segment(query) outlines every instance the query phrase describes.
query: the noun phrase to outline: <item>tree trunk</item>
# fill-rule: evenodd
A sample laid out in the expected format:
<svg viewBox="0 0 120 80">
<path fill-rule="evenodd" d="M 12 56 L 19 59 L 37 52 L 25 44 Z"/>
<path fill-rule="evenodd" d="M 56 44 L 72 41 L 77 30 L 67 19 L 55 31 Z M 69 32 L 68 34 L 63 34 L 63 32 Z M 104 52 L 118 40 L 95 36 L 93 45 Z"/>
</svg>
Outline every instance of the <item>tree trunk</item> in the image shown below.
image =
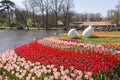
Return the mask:
<svg viewBox="0 0 120 80">
<path fill-rule="evenodd" d="M 48 28 L 48 10 L 46 10 L 46 28 Z"/>
<path fill-rule="evenodd" d="M 20 11 L 18 11 L 20 15 L 23 20 L 23 21 L 27 28 L 28 31 L 29 29 L 29 25 L 28 27 L 27 22 L 24 17 Z"/>
<path fill-rule="evenodd" d="M 35 12 L 33 7 L 33 24 L 35 27 Z"/>
<path fill-rule="evenodd" d="M 63 19 L 64 23 L 64 27 L 66 28 L 66 15 L 64 13 L 64 21 Z"/>
<path fill-rule="evenodd" d="M 57 29 L 58 25 L 57 22 L 58 20 L 58 15 L 56 11 L 55 13 L 55 25 Z"/>
<path fill-rule="evenodd" d="M 67 27 L 69 27 L 70 19 L 69 21 L 70 16 L 69 18 L 69 13 L 67 13 Z"/>
<path fill-rule="evenodd" d="M 45 21 L 44 16 L 44 12 L 42 10 L 42 27 L 45 27 Z"/>
<path fill-rule="evenodd" d="M 10 26 L 11 22 L 10 17 L 10 13 L 9 9 L 7 9 L 8 13 L 8 24 L 10 27 L 11 30 L 12 28 L 11 24 Z"/>
</svg>

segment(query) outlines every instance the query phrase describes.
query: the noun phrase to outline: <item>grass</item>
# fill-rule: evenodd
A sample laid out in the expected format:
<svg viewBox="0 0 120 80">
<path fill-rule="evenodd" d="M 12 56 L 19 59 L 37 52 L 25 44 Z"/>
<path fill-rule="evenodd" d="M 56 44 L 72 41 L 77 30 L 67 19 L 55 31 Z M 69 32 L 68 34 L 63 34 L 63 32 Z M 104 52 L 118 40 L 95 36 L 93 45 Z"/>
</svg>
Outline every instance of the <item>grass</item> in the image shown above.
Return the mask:
<svg viewBox="0 0 120 80">
<path fill-rule="evenodd" d="M 117 39 L 111 38 L 89 38 L 81 37 L 77 39 L 75 39 L 83 42 L 92 43 L 90 44 L 95 44 L 106 43 L 104 42 L 109 43 L 120 43 L 120 38 L 115 38 Z M 56 37 L 60 38 L 64 38 L 69 39 L 68 36 L 64 35 L 60 35 Z"/>
<path fill-rule="evenodd" d="M 114 48 L 112 49 L 120 50 L 120 32 L 116 32 L 118 31 L 114 32 L 94 32 L 93 37 L 91 38 L 82 37 L 82 32 L 80 32 L 80 37 L 78 39 L 74 39 L 82 42 L 85 42 L 93 44 L 99 44 L 109 48 Z M 67 33 L 62 34 L 64 35 L 59 35 L 58 38 L 64 38 L 69 39 L 67 35 Z"/>
<path fill-rule="evenodd" d="M 68 29 L 60 28 L 40 28 L 39 30 L 70 30 L 67 28 Z M 0 29 L 10 30 L 10 27 L 9 26 L 1 25 L 0 24 Z M 36 27 L 29 27 L 29 30 L 37 30 L 39 29 Z M 17 27 L 12 27 L 12 30 L 17 30 Z M 25 27 L 24 30 L 27 30 L 27 27 Z"/>
<path fill-rule="evenodd" d="M 38 30 L 60 30 L 64 30 L 61 28 L 41 28 Z M 38 28 L 32 27 L 30 27 L 29 30 L 37 30 L 39 29 Z M 27 31 L 27 28 L 26 29 Z"/>
</svg>

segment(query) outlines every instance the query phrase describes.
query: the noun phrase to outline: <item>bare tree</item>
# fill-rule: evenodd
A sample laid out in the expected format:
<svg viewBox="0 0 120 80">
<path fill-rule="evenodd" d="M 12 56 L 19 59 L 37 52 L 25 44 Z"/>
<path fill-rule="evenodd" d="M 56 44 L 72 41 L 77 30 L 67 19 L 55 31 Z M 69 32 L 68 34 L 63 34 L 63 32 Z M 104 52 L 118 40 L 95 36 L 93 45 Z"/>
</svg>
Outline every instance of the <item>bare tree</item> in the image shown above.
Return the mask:
<svg viewBox="0 0 120 80">
<path fill-rule="evenodd" d="M 108 13 L 107 20 L 109 20 L 113 23 L 117 25 L 119 24 L 120 20 L 120 1 L 119 1 L 115 8 L 116 9 L 110 10 L 108 10 L 107 15 Z"/>
<path fill-rule="evenodd" d="M 63 9 L 64 19 L 63 23 L 64 21 L 65 29 L 67 25 L 68 26 L 69 26 L 70 20 L 70 13 L 69 15 L 70 11 L 70 10 L 73 6 L 73 0 L 65 0 L 63 5 Z"/>
<path fill-rule="evenodd" d="M 79 20 L 83 21 L 81 22 L 88 21 L 88 13 L 81 13 L 80 16 L 81 19 Z"/>
<path fill-rule="evenodd" d="M 26 6 L 26 10 L 29 5 L 29 9 L 31 9 L 32 15 L 33 26 L 34 24 L 35 26 L 35 10 L 37 6 L 37 4 L 36 0 L 26 0 L 27 2 L 25 3 L 28 3 L 28 6 Z"/>
<path fill-rule="evenodd" d="M 45 24 L 46 28 L 48 28 L 48 21 L 50 20 L 48 20 L 50 8 L 50 0 L 44 0 L 44 2 L 45 6 L 44 4 L 45 11 L 46 17 L 45 15 L 46 19 L 45 17 L 45 22 L 46 26 Z"/>
<path fill-rule="evenodd" d="M 95 16 L 96 21 L 102 21 L 103 19 L 103 18 L 101 14 L 102 13 L 96 13 Z"/>
<path fill-rule="evenodd" d="M 108 10 L 107 13 L 107 17 L 104 19 L 112 22 L 113 24 L 114 22 L 114 10 L 110 9 L 112 10 Z"/>
<path fill-rule="evenodd" d="M 10 26 L 11 22 L 11 11 L 12 13 L 15 8 L 15 3 L 9 0 L 3 0 L 1 1 L 0 2 L 0 12 L 2 12 L 8 15 L 5 16 L 8 16 L 8 23 Z"/>
<path fill-rule="evenodd" d="M 23 3 L 26 11 L 28 15 L 26 16 L 29 17 L 30 17 L 29 10 L 29 5 L 28 7 L 29 4 L 27 0 L 24 0 Z"/>
<path fill-rule="evenodd" d="M 89 17 L 89 21 L 102 21 L 102 17 L 100 13 L 92 14 L 94 13 L 89 13 L 88 16 Z"/>
<path fill-rule="evenodd" d="M 58 16 L 62 8 L 62 7 L 64 0 L 51 0 L 51 8 L 53 12 L 55 15 L 55 22 L 56 28 L 58 26 L 57 22 L 58 20 Z"/>
<path fill-rule="evenodd" d="M 115 22 L 117 26 L 120 20 L 120 0 L 117 6 L 116 5 L 116 10 L 114 11 L 115 17 Z"/>
<path fill-rule="evenodd" d="M 27 30 L 29 30 L 29 26 L 27 24 L 27 18 L 29 18 L 25 15 L 28 15 L 26 11 L 17 9 L 15 11 L 16 17 L 16 21 L 20 24 L 22 23 L 23 24 L 27 27 Z M 22 25 L 20 25 L 20 26 L 21 26 Z"/>
<path fill-rule="evenodd" d="M 39 13 L 43 16 L 41 18 L 42 24 L 41 24 L 44 28 L 45 24 L 45 16 L 44 12 L 45 10 L 44 5 L 46 5 L 44 2 L 44 0 L 35 0 L 37 1 L 37 5 L 40 11 Z"/>
<path fill-rule="evenodd" d="M 81 22 L 81 14 L 75 13 L 74 12 L 73 22 Z"/>
</svg>

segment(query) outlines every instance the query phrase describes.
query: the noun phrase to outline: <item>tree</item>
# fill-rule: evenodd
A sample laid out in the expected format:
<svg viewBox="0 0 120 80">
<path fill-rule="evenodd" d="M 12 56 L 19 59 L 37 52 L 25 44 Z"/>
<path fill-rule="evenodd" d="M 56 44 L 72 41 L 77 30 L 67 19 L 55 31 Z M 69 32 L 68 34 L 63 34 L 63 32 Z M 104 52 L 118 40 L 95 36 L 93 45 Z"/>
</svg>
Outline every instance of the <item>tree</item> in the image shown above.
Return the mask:
<svg viewBox="0 0 120 80">
<path fill-rule="evenodd" d="M 45 10 L 45 7 L 43 7 L 47 4 L 44 3 L 44 0 L 36 0 L 36 3 L 40 11 L 38 12 L 40 13 L 42 17 L 41 18 L 42 24 L 41 24 L 44 28 L 45 24 L 45 12 L 44 14 Z"/>
<path fill-rule="evenodd" d="M 114 10 L 110 9 L 112 10 L 108 10 L 107 13 L 107 19 L 110 20 L 111 20 L 111 18 L 114 14 Z"/>
<path fill-rule="evenodd" d="M 56 28 L 58 25 L 57 26 L 58 16 L 62 8 L 63 2 L 65 0 L 51 0 L 51 8 L 53 12 L 55 15 L 55 22 Z"/>
<path fill-rule="evenodd" d="M 115 19 L 114 15 L 115 17 L 114 12 L 116 10 L 111 10 L 113 9 L 107 11 L 107 15 L 106 20 L 108 20 L 112 22 L 113 23 L 115 23 L 114 19 Z"/>
<path fill-rule="evenodd" d="M 24 0 L 23 3 L 25 7 L 25 11 L 26 11 L 28 15 L 26 16 L 29 18 L 31 14 L 30 15 L 29 11 L 30 13 L 29 4 L 27 0 Z"/>
<path fill-rule="evenodd" d="M 102 21 L 103 19 L 103 18 L 101 14 L 102 13 L 96 13 L 95 16 L 96 21 Z"/>
<path fill-rule="evenodd" d="M 89 13 L 88 15 L 89 21 L 102 21 L 102 17 L 100 13 L 92 14 L 94 13 Z"/>
<path fill-rule="evenodd" d="M 48 23 L 49 19 L 48 21 L 50 9 L 50 0 L 44 0 L 44 5 L 45 3 L 44 7 L 46 16 L 45 15 L 46 19 L 45 17 L 45 24 L 47 25 L 45 25 L 47 29 L 48 27 Z"/>
<path fill-rule="evenodd" d="M 107 20 L 109 20 L 113 23 L 117 25 L 119 24 L 120 20 L 120 1 L 119 1 L 115 8 L 116 9 L 110 10 L 108 10 L 107 15 L 108 13 Z"/>
<path fill-rule="evenodd" d="M 29 27 L 32 26 L 32 20 L 29 18 L 28 17 L 27 24 Z"/>
<path fill-rule="evenodd" d="M 15 11 L 16 16 L 16 20 L 18 23 L 23 25 L 24 24 L 27 28 L 28 31 L 29 29 L 29 25 L 28 27 L 27 22 L 28 16 L 26 15 L 28 15 L 26 11 L 17 9 Z"/>
<path fill-rule="evenodd" d="M 80 20 L 81 22 L 88 21 L 88 13 L 81 13 L 80 16 Z"/>
<path fill-rule="evenodd" d="M 2 25 L 5 21 L 6 14 L 3 14 L 0 10 L 0 23 L 2 23 Z"/>
<path fill-rule="evenodd" d="M 73 15 L 73 22 L 81 22 L 81 14 L 75 13 L 73 13 L 74 17 Z"/>
<path fill-rule="evenodd" d="M 28 16 L 31 17 L 29 13 L 29 11 L 32 12 L 32 21 L 34 21 L 32 22 L 35 27 L 35 12 L 37 7 L 37 1 L 36 0 L 24 0 L 24 6 L 25 6 L 26 10 L 28 12 L 29 15 Z M 28 11 L 28 10 L 30 10 Z"/>
<path fill-rule="evenodd" d="M 15 6 L 15 3 L 9 0 L 4 0 L 0 1 L 1 6 L 0 7 L 1 8 L 0 11 L 8 15 L 5 16 L 8 16 L 8 23 L 10 26 L 11 22 L 11 17 L 10 13 L 14 10 Z M 7 19 L 7 18 L 6 17 L 6 19 Z"/>
<path fill-rule="evenodd" d="M 73 6 L 73 0 L 65 0 L 63 4 L 63 10 L 64 20 L 63 21 L 66 29 L 66 26 L 69 26 L 70 20 L 70 10 Z"/>
<path fill-rule="evenodd" d="M 116 4 L 116 10 L 114 12 L 115 18 L 115 22 L 117 26 L 120 20 L 120 0 L 117 6 Z"/>
<path fill-rule="evenodd" d="M 29 0 L 29 3 L 32 10 L 32 18 L 33 24 L 35 27 L 35 8 L 37 7 L 37 3 L 36 0 Z"/>
</svg>

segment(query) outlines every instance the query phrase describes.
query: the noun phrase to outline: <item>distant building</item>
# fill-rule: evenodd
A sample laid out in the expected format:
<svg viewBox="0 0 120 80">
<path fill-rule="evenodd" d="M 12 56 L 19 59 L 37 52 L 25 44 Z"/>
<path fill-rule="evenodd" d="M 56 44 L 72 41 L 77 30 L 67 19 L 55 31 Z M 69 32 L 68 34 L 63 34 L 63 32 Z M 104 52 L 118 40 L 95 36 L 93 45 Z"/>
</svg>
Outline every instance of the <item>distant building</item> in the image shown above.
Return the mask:
<svg viewBox="0 0 120 80">
<path fill-rule="evenodd" d="M 112 24 L 112 23 L 108 21 L 90 21 L 88 22 L 84 22 L 81 24 L 79 25 L 82 26 L 89 26 L 87 25 L 98 26 L 105 27 L 113 25 Z"/>
<path fill-rule="evenodd" d="M 58 23 L 57 24 L 60 26 L 64 25 L 62 24 L 64 23 L 60 20 L 56 22 Z"/>
<path fill-rule="evenodd" d="M 69 24 L 71 25 L 69 26 L 81 26 L 79 25 L 84 23 L 82 22 L 74 22 Z"/>
<path fill-rule="evenodd" d="M 85 22 L 77 22 L 71 23 L 71 26 L 77 28 L 81 29 L 85 29 L 86 27 L 90 25 L 95 27 L 96 30 L 106 30 L 112 27 L 113 26 L 115 26 L 109 21 L 89 21 Z"/>
</svg>

